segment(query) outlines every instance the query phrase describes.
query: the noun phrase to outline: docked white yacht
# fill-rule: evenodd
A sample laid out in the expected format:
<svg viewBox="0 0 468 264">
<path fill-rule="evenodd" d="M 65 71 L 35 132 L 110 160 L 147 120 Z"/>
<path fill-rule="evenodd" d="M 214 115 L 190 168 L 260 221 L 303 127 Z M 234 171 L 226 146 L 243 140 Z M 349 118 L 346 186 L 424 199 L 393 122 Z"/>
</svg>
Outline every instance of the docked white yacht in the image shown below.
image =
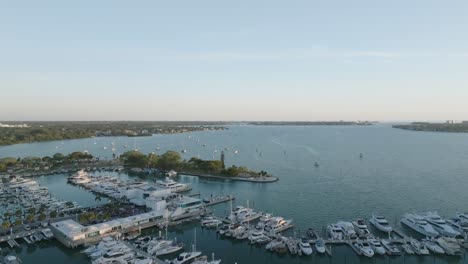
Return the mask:
<svg viewBox="0 0 468 264">
<path fill-rule="evenodd" d="M 451 226 L 435 212 L 427 212 L 427 213 L 420 215 L 423 216 L 425 220 L 431 224 L 438 233 L 444 236 L 451 237 L 456 237 L 461 236 L 461 233 L 457 231 Z"/>
<path fill-rule="evenodd" d="M 163 180 L 156 181 L 156 185 L 161 188 L 171 190 L 171 192 L 183 192 L 191 190 L 191 189 L 190 185 L 181 183 L 179 183 L 167 177 Z"/>
<path fill-rule="evenodd" d="M 307 255 L 311 255 L 313 251 L 307 238 L 303 237 L 298 244 L 300 249 L 301 250 L 303 254 Z"/>
<path fill-rule="evenodd" d="M 267 236 L 264 234 L 263 230 L 261 230 L 257 229 L 252 232 L 248 238 L 251 244 L 260 244 L 267 243 L 272 240 Z"/>
<path fill-rule="evenodd" d="M 411 228 L 417 232 L 425 236 L 430 237 L 435 237 L 439 235 L 439 234 L 422 216 L 415 214 L 410 214 L 406 213 L 401 219 L 401 223 L 402 223 Z"/>
<path fill-rule="evenodd" d="M 431 253 L 429 251 L 424 244 L 413 238 L 410 240 L 410 244 L 417 255 L 427 255 Z"/>
<path fill-rule="evenodd" d="M 323 254 L 326 252 L 325 241 L 323 239 L 319 238 L 320 239 L 317 239 L 315 243 L 315 247 L 318 253 Z"/>
<path fill-rule="evenodd" d="M 339 226 L 342 230 L 345 238 L 352 239 L 356 239 L 357 237 L 357 235 L 353 225 L 351 222 L 339 221 L 338 223 L 337 221 L 337 226 Z"/>
<path fill-rule="evenodd" d="M 401 252 L 396 245 L 388 240 L 383 239 L 381 242 L 387 253 L 387 254 L 392 256 L 401 255 Z"/>
<path fill-rule="evenodd" d="M 186 252 L 182 253 L 177 257 L 168 263 L 173 264 L 182 264 L 189 263 L 193 261 L 203 253 L 199 252 L 191 252 L 187 253 Z"/>
<path fill-rule="evenodd" d="M 374 252 L 370 245 L 367 241 L 361 240 L 357 240 L 354 244 L 353 242 L 354 247 L 356 247 L 364 256 L 368 257 L 372 257 L 374 256 Z"/>
<path fill-rule="evenodd" d="M 386 218 L 380 215 L 374 214 L 373 214 L 369 222 L 373 225 L 379 230 L 387 233 L 392 232 L 392 228 Z"/>
<path fill-rule="evenodd" d="M 439 254 L 444 254 L 445 252 L 443 248 L 438 245 L 435 241 L 428 239 L 423 239 L 422 242 L 427 248 L 428 249 L 434 253 Z"/>
<path fill-rule="evenodd" d="M 273 235 L 274 234 L 278 233 L 292 227 L 292 220 L 286 220 L 282 217 L 272 217 L 269 222 L 267 222 L 264 228 L 265 231 Z"/>
<path fill-rule="evenodd" d="M 366 237 L 371 237 L 372 235 L 369 230 L 365 221 L 366 220 L 361 219 L 357 219 L 357 220 L 352 222 L 353 226 L 354 226 L 356 231 L 359 236 L 359 237 L 363 237 L 368 238 Z"/>
<path fill-rule="evenodd" d="M 386 253 L 385 249 L 382 245 L 380 241 L 374 238 L 370 238 L 372 239 L 368 239 L 368 242 L 371 246 L 374 252 L 380 255 L 384 255 Z"/>
<path fill-rule="evenodd" d="M 6 264 L 20 264 L 22 263 L 20 259 L 17 257 L 12 255 L 8 255 L 4 258 L 3 263 Z"/>
<path fill-rule="evenodd" d="M 344 239 L 344 235 L 342 230 L 341 227 L 336 224 L 331 224 L 327 226 L 327 230 L 329 237 L 333 240 L 342 240 Z"/>
<path fill-rule="evenodd" d="M 436 241 L 444 250 L 446 254 L 451 255 L 459 256 L 462 255 L 461 249 L 459 244 L 455 238 L 447 237 L 439 237 Z"/>
</svg>

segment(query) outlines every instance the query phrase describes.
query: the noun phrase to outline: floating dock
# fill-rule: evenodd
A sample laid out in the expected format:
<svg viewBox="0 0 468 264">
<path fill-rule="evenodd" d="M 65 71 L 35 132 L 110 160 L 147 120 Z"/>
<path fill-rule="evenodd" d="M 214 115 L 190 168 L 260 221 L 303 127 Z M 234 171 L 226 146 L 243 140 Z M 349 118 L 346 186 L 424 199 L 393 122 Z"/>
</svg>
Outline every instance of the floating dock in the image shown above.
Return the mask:
<svg viewBox="0 0 468 264">
<path fill-rule="evenodd" d="M 13 239 L 8 240 L 7 242 L 11 248 L 19 247 L 19 244 Z"/>
</svg>

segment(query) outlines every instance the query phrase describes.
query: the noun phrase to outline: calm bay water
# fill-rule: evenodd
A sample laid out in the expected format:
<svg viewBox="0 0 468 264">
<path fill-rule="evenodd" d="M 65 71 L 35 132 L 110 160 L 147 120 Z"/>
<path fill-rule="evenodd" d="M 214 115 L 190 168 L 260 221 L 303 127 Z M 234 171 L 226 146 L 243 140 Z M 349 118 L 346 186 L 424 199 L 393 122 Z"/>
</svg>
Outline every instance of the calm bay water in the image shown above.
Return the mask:
<svg viewBox="0 0 468 264">
<path fill-rule="evenodd" d="M 233 126 L 228 130 L 134 138 L 101 138 L 14 145 L 0 148 L 0 157 L 11 156 L 35 156 L 52 155 L 57 152 L 67 153 L 86 150 L 102 158 L 111 158 L 112 142 L 119 153 L 137 147 L 140 151 L 162 153 L 167 150 L 187 150 L 183 157 L 219 158 L 221 149 L 229 148 L 225 155 L 227 164 L 243 165 L 258 170 L 265 170 L 281 179 L 278 183 L 264 184 L 201 179 L 189 176 L 180 176 L 179 181 L 191 183 L 195 192 L 207 197 L 211 194 L 233 194 L 237 197 L 236 204 L 245 204 L 247 199 L 257 209 L 293 219 L 297 227 L 296 231 L 303 231 L 310 226 L 320 230 L 329 223 L 341 220 L 352 220 L 358 217 L 368 218 L 374 212 L 382 213 L 395 225 L 403 213 L 434 209 L 446 216 L 452 216 L 455 212 L 468 210 L 468 134 L 414 132 L 395 129 L 386 124 L 363 127 L 351 126 Z M 397 258 L 379 257 L 370 260 L 358 257 L 347 247 L 335 247 L 332 258 L 318 256 L 306 257 L 276 256 L 247 243 L 217 238 L 215 232 L 198 229 L 196 224 L 178 227 L 170 232 L 175 235 L 188 244 L 193 240 L 193 229 L 197 229 L 197 247 L 209 255 L 213 251 L 227 263 L 404 263 L 465 263 L 464 258 L 433 257 L 401 257 Z M 18 254 L 26 260 L 44 261 L 27 263 L 52 263 L 45 260 L 55 255 L 64 261 L 54 263 L 86 263 L 86 259 L 74 251 L 47 244 L 33 249 L 25 248 Z M 95 202 L 92 195 L 76 187 L 67 186 L 65 174 L 39 178 L 41 183 L 48 187 L 53 195 L 66 200 L 74 200 L 84 205 L 89 205 Z M 218 215 L 224 215 L 230 207 L 225 204 L 214 207 Z M 314 162 L 318 162 L 320 167 L 313 167 Z M 363 152 L 363 158 L 358 157 Z"/>
</svg>

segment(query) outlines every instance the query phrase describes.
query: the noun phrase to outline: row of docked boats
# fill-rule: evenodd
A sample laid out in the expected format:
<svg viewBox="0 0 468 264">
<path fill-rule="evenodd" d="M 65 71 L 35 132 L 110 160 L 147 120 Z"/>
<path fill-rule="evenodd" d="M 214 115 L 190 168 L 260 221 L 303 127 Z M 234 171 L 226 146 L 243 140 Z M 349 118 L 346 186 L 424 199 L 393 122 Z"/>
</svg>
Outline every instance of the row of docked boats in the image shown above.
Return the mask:
<svg viewBox="0 0 468 264">
<path fill-rule="evenodd" d="M 173 193 L 185 192 L 191 190 L 191 185 L 177 182 L 167 177 L 163 180 L 159 180 L 155 183 L 128 181 L 122 180 L 116 177 L 99 175 L 89 175 L 85 170 L 80 170 L 75 174 L 67 178 L 69 183 L 79 185 L 98 193 L 118 199 L 128 196 L 128 191 L 135 188 L 157 190 L 168 190 Z"/>
<path fill-rule="evenodd" d="M 142 264 L 153 264 L 153 259 L 138 255 L 135 251 L 121 241 L 112 239 L 111 237 L 105 237 L 99 244 L 89 247 L 81 252 L 87 255 L 91 258 L 93 264 L 102 264 L 119 263 Z"/>
<path fill-rule="evenodd" d="M 102 240 L 99 244 L 89 247 L 81 252 L 89 256 L 93 264 L 149 264 L 156 263 L 157 257 L 174 253 L 183 249 L 184 245 L 173 240 L 168 240 L 161 237 L 155 237 L 145 236 L 134 240 L 132 247 L 122 241 L 107 237 Z M 196 251 L 194 247 L 191 252 L 182 252 L 175 258 L 170 260 L 166 260 L 166 263 L 177 264 L 184 264 L 188 263 L 201 264 L 217 264 L 221 263 L 221 260 L 216 260 L 213 253 L 212 260 L 208 260 L 208 257 L 202 255 L 202 252 Z M 147 252 L 148 254 L 142 252 Z"/>
</svg>

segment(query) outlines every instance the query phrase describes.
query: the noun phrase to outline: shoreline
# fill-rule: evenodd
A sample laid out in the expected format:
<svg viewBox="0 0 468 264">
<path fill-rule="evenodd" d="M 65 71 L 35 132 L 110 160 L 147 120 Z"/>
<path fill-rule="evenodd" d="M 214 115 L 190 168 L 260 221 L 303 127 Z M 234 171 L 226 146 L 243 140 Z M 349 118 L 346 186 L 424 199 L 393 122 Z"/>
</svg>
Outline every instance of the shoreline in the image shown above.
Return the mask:
<svg viewBox="0 0 468 264">
<path fill-rule="evenodd" d="M 220 179 L 236 181 L 241 181 L 259 183 L 270 183 L 274 182 L 279 181 L 278 177 L 271 176 L 265 177 L 261 176 L 256 178 L 251 177 L 250 178 L 238 177 L 233 177 L 214 175 L 197 173 L 183 172 L 178 172 L 178 175 L 197 176 L 197 177 L 208 178 Z M 259 178 L 261 179 L 257 179 L 257 178 Z"/>
</svg>

